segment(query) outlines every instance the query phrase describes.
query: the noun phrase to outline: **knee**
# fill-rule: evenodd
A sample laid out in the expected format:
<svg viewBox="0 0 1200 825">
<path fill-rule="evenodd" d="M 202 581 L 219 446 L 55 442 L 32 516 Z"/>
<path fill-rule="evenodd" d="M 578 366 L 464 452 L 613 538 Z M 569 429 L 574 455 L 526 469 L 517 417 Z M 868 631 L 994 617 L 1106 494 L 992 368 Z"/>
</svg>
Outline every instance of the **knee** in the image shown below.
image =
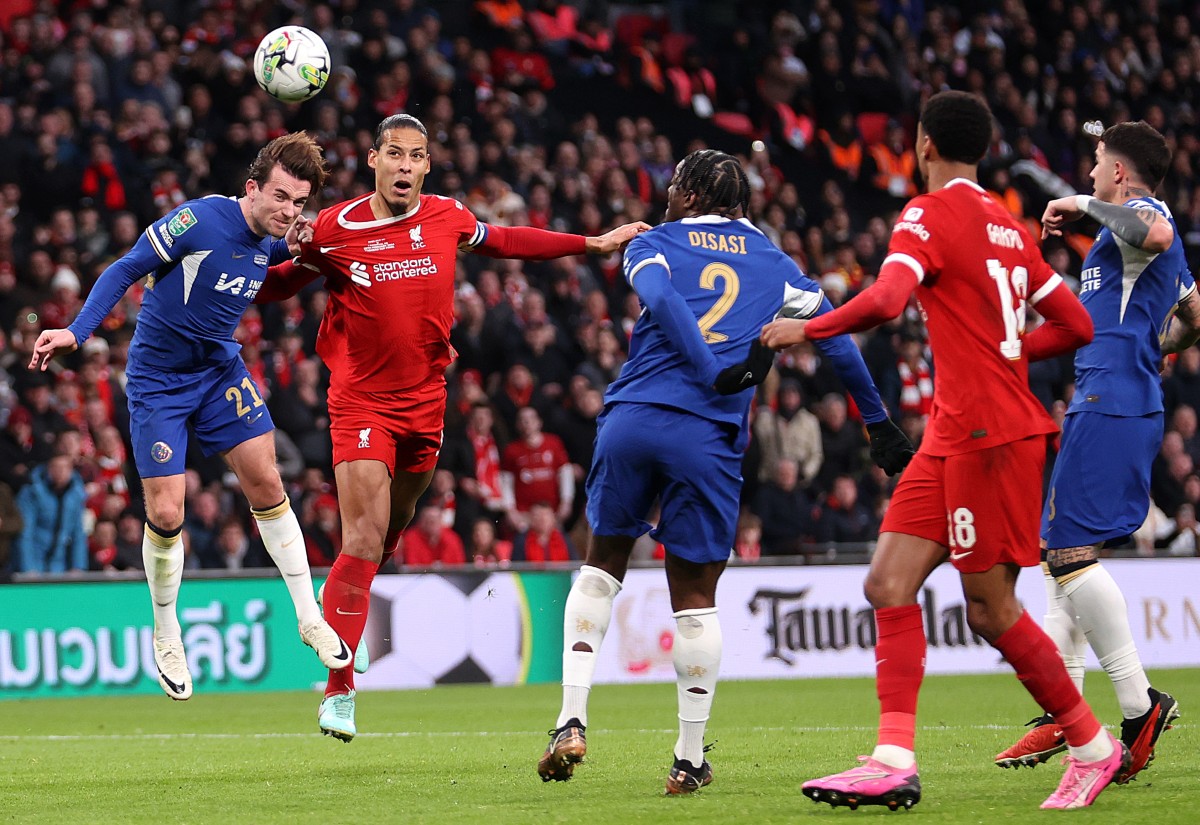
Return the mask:
<svg viewBox="0 0 1200 825">
<path fill-rule="evenodd" d="M 281 479 L 277 470 L 272 466 L 269 471 L 264 469 L 260 472 L 248 473 L 239 479 L 244 494 L 252 507 L 260 510 L 276 506 L 282 502 L 284 497 L 284 491 Z"/>
<path fill-rule="evenodd" d="M 342 552 L 356 557 L 378 562 L 382 559 L 384 536 L 384 532 L 380 526 L 367 517 L 348 520 L 343 523 L 343 539 Z"/>
<path fill-rule="evenodd" d="M 994 644 L 1020 617 L 1020 607 L 1014 600 L 1012 604 L 1007 603 L 993 604 L 976 601 L 967 601 L 967 622 L 972 632 L 981 637 L 990 644 Z"/>
<path fill-rule="evenodd" d="M 873 572 L 869 572 L 864 582 L 863 591 L 865 597 L 874 609 L 905 606 L 916 603 L 918 591 L 905 582 L 877 575 Z"/>
<path fill-rule="evenodd" d="M 177 530 L 182 526 L 184 517 L 184 507 L 182 501 L 161 500 L 147 501 L 147 518 L 150 523 L 160 530 L 169 532 Z"/>
</svg>

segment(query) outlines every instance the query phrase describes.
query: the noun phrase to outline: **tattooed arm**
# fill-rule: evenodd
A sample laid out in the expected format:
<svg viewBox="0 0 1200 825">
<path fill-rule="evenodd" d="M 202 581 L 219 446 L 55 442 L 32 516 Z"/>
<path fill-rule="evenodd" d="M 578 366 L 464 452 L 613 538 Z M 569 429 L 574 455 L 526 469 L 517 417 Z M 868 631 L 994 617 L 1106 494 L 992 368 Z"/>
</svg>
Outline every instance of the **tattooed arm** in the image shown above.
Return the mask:
<svg viewBox="0 0 1200 825">
<path fill-rule="evenodd" d="M 1200 293 L 1194 288 L 1180 300 L 1166 330 L 1160 338 L 1161 351 L 1164 356 L 1182 351 L 1194 345 L 1200 338 Z"/>
<path fill-rule="evenodd" d="M 1110 203 L 1088 195 L 1076 195 L 1053 200 L 1047 206 L 1042 218 L 1043 228 L 1043 238 L 1052 235 L 1061 235 L 1063 223 L 1077 220 L 1086 213 L 1108 228 L 1120 239 L 1133 247 L 1153 253 L 1165 252 L 1174 240 L 1174 231 L 1169 221 L 1156 210 L 1148 206 L 1129 207 Z"/>
</svg>

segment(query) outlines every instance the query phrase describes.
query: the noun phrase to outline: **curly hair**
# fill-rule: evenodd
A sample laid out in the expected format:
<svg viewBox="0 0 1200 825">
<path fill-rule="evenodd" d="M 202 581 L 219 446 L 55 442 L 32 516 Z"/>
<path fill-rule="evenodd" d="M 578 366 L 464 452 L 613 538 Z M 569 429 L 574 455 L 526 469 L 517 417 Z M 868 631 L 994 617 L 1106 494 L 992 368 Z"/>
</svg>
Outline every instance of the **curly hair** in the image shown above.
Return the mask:
<svg viewBox="0 0 1200 825">
<path fill-rule="evenodd" d="M 986 103 L 979 96 L 959 91 L 944 91 L 931 96 L 923 108 L 920 117 L 920 123 L 925 133 L 937 148 L 939 155 L 946 160 L 974 165 L 981 161 L 991 142 L 993 127 L 992 115 Z"/>
<path fill-rule="evenodd" d="M 747 211 L 750 197 L 750 187 L 749 180 L 741 164 L 735 157 L 716 150 L 706 149 L 692 152 L 684 159 L 678 172 L 677 185 L 681 190 L 694 193 L 697 199 L 695 208 L 702 214 L 717 214 L 725 217 L 736 210 Z"/>
</svg>

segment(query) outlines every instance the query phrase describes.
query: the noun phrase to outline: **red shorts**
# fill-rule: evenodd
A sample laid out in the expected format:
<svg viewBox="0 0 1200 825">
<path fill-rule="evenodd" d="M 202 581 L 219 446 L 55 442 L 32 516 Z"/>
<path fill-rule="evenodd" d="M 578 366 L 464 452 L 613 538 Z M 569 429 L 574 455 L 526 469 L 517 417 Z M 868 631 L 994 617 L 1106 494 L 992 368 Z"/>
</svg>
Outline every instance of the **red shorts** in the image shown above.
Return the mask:
<svg viewBox="0 0 1200 825">
<path fill-rule="evenodd" d="M 442 444 L 446 401 L 445 382 L 436 382 L 420 389 L 401 392 L 359 392 L 347 391 L 331 392 L 328 400 L 334 465 L 347 461 L 370 459 L 384 462 L 393 477 L 397 470 L 415 473 L 427 472 L 435 467 Z"/>
<path fill-rule="evenodd" d="M 949 548 L 952 565 L 961 573 L 983 572 L 1001 563 L 1013 563 L 1026 568 L 1040 563 L 1039 535 L 1044 463 L 1048 436 L 1039 435 L 991 448 L 947 457 L 933 457 L 919 451 L 902 474 L 881 526 L 881 532 L 896 532 L 927 539 Z"/>
</svg>

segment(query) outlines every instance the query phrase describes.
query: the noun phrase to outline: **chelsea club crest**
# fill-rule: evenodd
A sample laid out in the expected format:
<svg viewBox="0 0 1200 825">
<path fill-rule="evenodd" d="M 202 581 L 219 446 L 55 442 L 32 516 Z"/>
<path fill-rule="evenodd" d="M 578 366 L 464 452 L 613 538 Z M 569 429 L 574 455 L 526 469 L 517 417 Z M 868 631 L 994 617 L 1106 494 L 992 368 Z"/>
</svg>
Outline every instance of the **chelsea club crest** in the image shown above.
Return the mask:
<svg viewBox="0 0 1200 825">
<path fill-rule="evenodd" d="M 151 449 L 151 455 L 154 461 L 158 463 L 163 464 L 170 460 L 173 455 L 173 451 L 171 447 L 164 442 L 159 441 L 154 443 Z"/>
</svg>

